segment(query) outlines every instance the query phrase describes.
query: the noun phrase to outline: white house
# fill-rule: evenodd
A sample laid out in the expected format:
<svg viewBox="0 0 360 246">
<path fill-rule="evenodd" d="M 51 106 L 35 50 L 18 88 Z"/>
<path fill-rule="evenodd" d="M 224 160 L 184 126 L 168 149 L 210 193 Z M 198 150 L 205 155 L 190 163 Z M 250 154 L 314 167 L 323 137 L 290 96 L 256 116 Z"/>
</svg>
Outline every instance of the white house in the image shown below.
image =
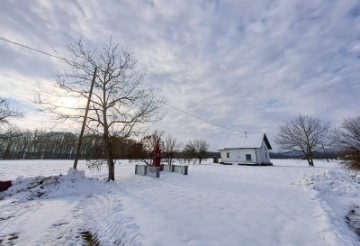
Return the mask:
<svg viewBox="0 0 360 246">
<path fill-rule="evenodd" d="M 272 148 L 267 138 L 266 134 L 248 134 L 246 135 L 234 135 L 225 142 L 219 146 L 219 150 L 221 155 L 221 163 L 226 164 L 243 164 L 266 165 L 273 165 L 270 161 L 269 150 L 273 149 Z"/>
</svg>

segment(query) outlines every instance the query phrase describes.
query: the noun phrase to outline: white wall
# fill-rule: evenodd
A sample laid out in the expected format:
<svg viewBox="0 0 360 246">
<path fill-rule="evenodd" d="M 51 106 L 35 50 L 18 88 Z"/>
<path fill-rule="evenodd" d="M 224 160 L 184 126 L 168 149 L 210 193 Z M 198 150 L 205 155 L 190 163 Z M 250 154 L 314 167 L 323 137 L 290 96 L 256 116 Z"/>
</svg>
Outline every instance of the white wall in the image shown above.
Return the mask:
<svg viewBox="0 0 360 246">
<path fill-rule="evenodd" d="M 261 149 L 257 149 L 257 159 L 259 164 L 263 163 L 268 164 L 270 163 L 269 151 L 265 143 L 263 142 Z"/>
<path fill-rule="evenodd" d="M 270 163 L 269 152 L 269 151 L 265 143 L 263 141 L 262 147 L 259 149 L 234 149 L 222 150 L 220 151 L 221 157 L 221 161 L 224 162 L 232 162 L 245 163 L 250 162 L 246 160 L 246 154 L 251 154 L 251 158 L 252 158 L 251 162 L 255 162 L 255 163 L 259 164 L 263 163 L 268 164 Z M 227 153 L 229 153 L 229 158 L 227 157 Z"/>
<path fill-rule="evenodd" d="M 228 150 L 222 150 L 220 151 L 221 157 L 221 161 L 226 162 L 249 162 L 247 161 L 246 160 L 246 154 L 251 154 L 252 161 L 250 162 L 255 162 L 257 161 L 256 157 L 257 158 L 255 149 L 232 149 Z M 227 153 L 229 153 L 229 158 L 227 157 Z"/>
</svg>

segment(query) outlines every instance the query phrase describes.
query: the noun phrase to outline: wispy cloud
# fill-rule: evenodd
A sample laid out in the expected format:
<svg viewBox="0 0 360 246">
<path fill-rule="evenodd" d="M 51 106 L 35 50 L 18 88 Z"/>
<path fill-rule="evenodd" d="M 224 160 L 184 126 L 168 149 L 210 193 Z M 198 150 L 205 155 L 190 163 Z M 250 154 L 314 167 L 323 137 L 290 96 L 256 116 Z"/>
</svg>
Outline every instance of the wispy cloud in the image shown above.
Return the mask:
<svg viewBox="0 0 360 246">
<path fill-rule="evenodd" d="M 171 104 L 198 116 L 228 127 L 251 132 L 266 131 L 271 138 L 275 133 L 278 124 L 293 114 L 302 113 L 337 122 L 346 117 L 358 115 L 360 83 L 360 4 L 357 0 L 341 1 L 316 0 L 312 1 L 260 0 L 228 1 L 224 0 L 170 1 L 163 0 L 85 1 L 40 1 L 4 1 L 0 11 L 1 35 L 50 52 L 55 50 L 63 55 L 66 44 L 76 41 L 80 36 L 91 45 L 95 46 L 105 42 L 111 37 L 136 54 L 142 67 L 147 71 L 146 82 L 161 88 Z M 13 95 L 15 87 L 18 95 L 25 95 L 18 78 L 49 80 L 56 70 L 61 69 L 63 65 L 56 61 L 0 42 L 0 63 L 2 95 Z M 222 137 L 230 133 L 226 130 L 214 127 L 168 107 L 163 107 L 168 113 L 164 120 L 155 126 L 186 140 L 193 137 L 207 139 L 215 149 Z M 13 85 L 11 89 L 4 84 L 9 82 Z"/>
</svg>

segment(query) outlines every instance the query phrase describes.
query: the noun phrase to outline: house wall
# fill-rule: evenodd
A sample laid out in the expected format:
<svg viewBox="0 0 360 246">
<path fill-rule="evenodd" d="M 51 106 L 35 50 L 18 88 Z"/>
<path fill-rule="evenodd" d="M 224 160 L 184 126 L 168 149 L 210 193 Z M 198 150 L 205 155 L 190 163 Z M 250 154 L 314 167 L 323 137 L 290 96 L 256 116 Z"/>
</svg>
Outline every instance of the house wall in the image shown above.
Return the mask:
<svg viewBox="0 0 360 246">
<path fill-rule="evenodd" d="M 269 155 L 269 150 L 266 144 L 264 140 L 260 148 L 246 148 L 232 149 L 228 149 L 220 150 L 221 160 L 223 162 L 247 163 L 265 164 L 269 164 L 271 163 Z M 251 156 L 251 161 L 246 160 L 246 155 L 248 154 L 252 155 Z"/>
<path fill-rule="evenodd" d="M 229 149 L 225 150 L 220 150 L 221 157 L 221 161 L 224 162 L 239 162 L 243 163 L 250 162 L 246 160 L 246 154 L 250 154 L 252 159 L 251 161 L 252 163 L 257 162 L 257 154 L 255 149 Z M 229 153 L 229 157 L 227 157 L 227 153 Z"/>
<path fill-rule="evenodd" d="M 264 163 L 264 164 L 268 164 L 272 162 L 270 162 L 269 151 L 265 143 L 266 142 L 263 142 L 261 148 L 256 150 L 257 159 L 259 164 Z"/>
</svg>

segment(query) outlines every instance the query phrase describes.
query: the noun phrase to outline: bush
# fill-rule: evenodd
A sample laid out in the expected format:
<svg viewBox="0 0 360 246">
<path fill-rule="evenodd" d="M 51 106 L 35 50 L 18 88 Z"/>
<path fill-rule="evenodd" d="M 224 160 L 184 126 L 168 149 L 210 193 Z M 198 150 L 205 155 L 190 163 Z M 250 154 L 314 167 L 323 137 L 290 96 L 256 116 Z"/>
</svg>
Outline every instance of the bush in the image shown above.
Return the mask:
<svg viewBox="0 0 360 246">
<path fill-rule="evenodd" d="M 348 152 L 344 152 L 342 156 L 343 161 L 342 163 L 344 166 L 345 167 L 349 169 L 356 170 L 360 171 L 360 152 L 358 151 L 346 151 Z"/>
<path fill-rule="evenodd" d="M 336 132 L 335 137 L 335 141 L 339 146 L 342 151 L 342 157 L 344 166 L 351 169 L 360 170 L 360 116 L 355 118 L 349 118 L 344 120 L 340 128 Z"/>
</svg>

